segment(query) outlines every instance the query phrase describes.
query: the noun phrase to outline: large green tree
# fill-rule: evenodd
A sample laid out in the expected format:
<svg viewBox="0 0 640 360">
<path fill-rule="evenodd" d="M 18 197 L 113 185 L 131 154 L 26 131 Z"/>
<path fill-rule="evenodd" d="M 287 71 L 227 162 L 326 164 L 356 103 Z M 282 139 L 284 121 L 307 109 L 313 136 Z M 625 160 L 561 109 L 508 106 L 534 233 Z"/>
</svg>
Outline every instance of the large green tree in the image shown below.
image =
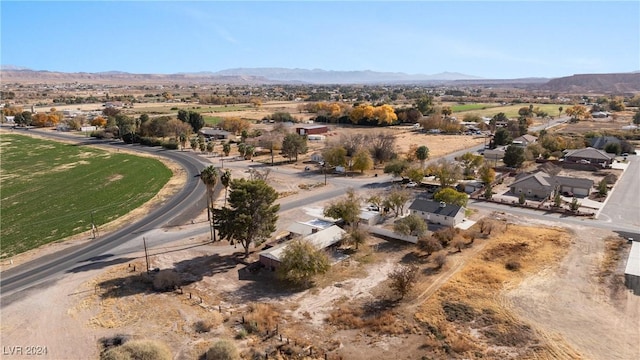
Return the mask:
<svg viewBox="0 0 640 360">
<path fill-rule="evenodd" d="M 409 162 L 405 160 L 401 159 L 396 159 L 387 164 L 384 168 L 384 173 L 389 173 L 393 174 L 393 176 L 397 177 L 402 175 L 409 166 Z"/>
<path fill-rule="evenodd" d="M 354 190 L 350 188 L 347 191 L 345 197 L 337 201 L 330 203 L 324 210 L 323 215 L 335 219 L 341 219 L 353 228 L 357 228 L 360 212 L 361 198 L 356 194 Z"/>
<path fill-rule="evenodd" d="M 369 152 L 364 149 L 359 149 L 352 158 L 352 169 L 357 171 L 359 170 L 362 174 L 366 170 L 373 169 L 373 160 Z"/>
<path fill-rule="evenodd" d="M 460 206 L 465 207 L 468 201 L 468 196 L 464 193 L 458 191 L 452 188 L 445 188 L 440 190 L 434 194 L 434 199 L 437 201 Z"/>
<path fill-rule="evenodd" d="M 273 204 L 278 197 L 278 193 L 263 180 L 257 180 L 236 179 L 231 182 L 228 205 L 215 212 L 219 223 L 220 238 L 234 243 L 239 241 L 245 250 L 245 256 L 249 256 L 249 249 L 252 244 L 259 245 L 271 236 L 276 229 L 277 213 L 280 208 L 280 204 Z"/>
<path fill-rule="evenodd" d="M 281 261 L 277 271 L 277 276 L 281 279 L 299 285 L 308 285 L 313 276 L 327 272 L 330 267 L 328 256 L 324 251 L 317 249 L 310 243 L 302 239 L 297 238 L 291 241 L 285 248 L 281 256 Z"/>
<path fill-rule="evenodd" d="M 493 142 L 492 140 L 493 147 L 497 146 L 501 146 L 510 144 L 512 141 L 512 137 L 510 131 L 506 128 L 499 128 L 495 133 L 493 137 Z"/>
<path fill-rule="evenodd" d="M 470 152 L 468 152 L 456 159 L 461 162 L 463 166 L 464 170 L 463 171 L 463 175 L 467 178 L 473 178 L 475 174 L 475 170 L 482 165 L 484 158 L 480 155 L 475 155 Z"/>
<path fill-rule="evenodd" d="M 424 163 L 429 156 L 429 150 L 427 146 L 422 145 L 416 149 L 415 154 L 416 158 L 421 161 L 421 166 L 424 167 Z"/>
<path fill-rule="evenodd" d="M 288 157 L 290 161 L 294 158 L 297 162 L 298 158 L 298 155 L 306 153 L 308 148 L 307 145 L 307 137 L 305 136 L 294 133 L 288 133 L 284 138 L 282 144 L 282 152 Z"/>
<path fill-rule="evenodd" d="M 330 166 L 342 166 L 346 165 L 346 159 L 347 151 L 342 145 L 336 145 L 331 147 L 326 148 L 322 153 L 323 158 L 326 163 Z"/>
<path fill-rule="evenodd" d="M 407 216 L 397 220 L 394 223 L 394 232 L 404 235 L 409 235 L 414 236 L 421 237 L 426 234 L 428 229 L 425 221 L 420 216 L 413 214 Z"/>
<path fill-rule="evenodd" d="M 429 173 L 437 177 L 440 183 L 440 186 L 443 188 L 454 185 L 456 182 L 462 178 L 462 170 L 460 166 L 456 163 L 449 161 L 445 159 L 440 159 L 436 164 L 431 166 L 427 169 L 428 173 Z"/>
<path fill-rule="evenodd" d="M 503 160 L 504 164 L 509 167 L 516 168 L 521 167 L 525 160 L 524 148 L 518 146 L 510 145 L 506 150 Z"/>
</svg>

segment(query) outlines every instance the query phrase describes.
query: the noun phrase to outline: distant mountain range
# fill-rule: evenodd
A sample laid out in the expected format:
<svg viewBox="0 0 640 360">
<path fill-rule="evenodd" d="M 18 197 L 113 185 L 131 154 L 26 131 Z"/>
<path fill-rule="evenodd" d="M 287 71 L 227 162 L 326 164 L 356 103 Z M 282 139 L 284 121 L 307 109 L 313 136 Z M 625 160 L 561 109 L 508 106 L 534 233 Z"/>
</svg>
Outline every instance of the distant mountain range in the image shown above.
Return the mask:
<svg viewBox="0 0 640 360">
<path fill-rule="evenodd" d="M 481 79 L 480 77 L 452 72 L 446 72 L 432 75 L 416 74 L 409 74 L 398 72 L 377 72 L 368 70 L 362 71 L 331 71 L 319 69 L 307 70 L 309 69 L 267 68 L 237 68 L 224 70 L 213 73 L 213 75 L 230 76 L 250 76 L 263 77 L 272 80 L 288 82 L 299 82 L 315 84 L 354 84 L 377 83 L 389 83 L 412 82 L 433 81 L 438 82 L 443 81 L 466 80 L 472 80 Z"/>
<path fill-rule="evenodd" d="M 187 84 L 220 84 L 243 85 L 286 84 L 404 84 L 469 86 L 518 87 L 534 90 L 544 90 L 556 92 L 564 92 L 627 93 L 640 92 L 640 71 L 628 73 L 604 74 L 582 74 L 553 79 L 543 78 L 497 79 L 485 79 L 475 76 L 452 72 L 446 72 L 432 75 L 416 74 L 409 74 L 398 72 L 352 71 L 332 71 L 316 69 L 260 68 L 243 68 L 229 69 L 216 72 L 207 72 L 164 74 L 135 74 L 118 71 L 91 73 L 82 72 L 72 73 L 45 71 L 38 71 L 11 65 L 2 65 L 0 70 L 3 83 L 19 82 L 26 83 L 68 83 L 72 82 L 87 83 L 118 83 L 165 84 L 170 83 Z"/>
</svg>

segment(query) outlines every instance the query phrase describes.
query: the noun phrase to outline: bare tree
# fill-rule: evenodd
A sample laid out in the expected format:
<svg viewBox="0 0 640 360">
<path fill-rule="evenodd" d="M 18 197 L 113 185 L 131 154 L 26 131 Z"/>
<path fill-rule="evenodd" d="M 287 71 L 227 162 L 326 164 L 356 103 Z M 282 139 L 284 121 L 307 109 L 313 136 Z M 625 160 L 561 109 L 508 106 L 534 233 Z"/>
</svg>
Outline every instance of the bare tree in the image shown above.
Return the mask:
<svg viewBox="0 0 640 360">
<path fill-rule="evenodd" d="M 393 158 L 395 154 L 395 138 L 393 134 L 381 132 L 371 138 L 370 143 L 371 145 L 370 150 L 374 159 L 380 163 L 387 161 Z"/>
<path fill-rule="evenodd" d="M 417 280 L 418 271 L 418 267 L 414 265 L 398 265 L 395 269 L 388 274 L 388 278 L 391 282 L 389 286 L 393 290 L 399 294 L 401 299 L 403 299 L 405 295 L 409 293 L 415 284 Z"/>
</svg>

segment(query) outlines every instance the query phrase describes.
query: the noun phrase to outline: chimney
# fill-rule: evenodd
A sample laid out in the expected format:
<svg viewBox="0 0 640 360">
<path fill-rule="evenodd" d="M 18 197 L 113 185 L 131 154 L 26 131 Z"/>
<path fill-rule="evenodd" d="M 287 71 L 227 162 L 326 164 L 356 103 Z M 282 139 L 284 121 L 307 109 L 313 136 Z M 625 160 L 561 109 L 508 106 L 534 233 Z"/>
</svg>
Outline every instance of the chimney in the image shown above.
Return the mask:
<svg viewBox="0 0 640 360">
<path fill-rule="evenodd" d="M 317 228 L 313 228 L 311 229 L 312 233 L 313 234 L 317 233 L 319 229 Z"/>
<path fill-rule="evenodd" d="M 443 201 L 441 201 L 439 205 L 442 209 L 443 208 L 446 207 L 446 203 Z"/>
</svg>

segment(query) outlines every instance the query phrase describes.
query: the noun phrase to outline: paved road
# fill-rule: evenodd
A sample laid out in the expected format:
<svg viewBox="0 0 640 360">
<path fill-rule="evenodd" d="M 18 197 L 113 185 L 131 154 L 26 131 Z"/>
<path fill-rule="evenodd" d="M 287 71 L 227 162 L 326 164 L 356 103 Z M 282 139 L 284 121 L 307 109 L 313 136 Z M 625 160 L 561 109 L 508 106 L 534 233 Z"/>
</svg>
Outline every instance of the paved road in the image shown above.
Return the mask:
<svg viewBox="0 0 640 360">
<path fill-rule="evenodd" d="M 632 155 L 628 157 L 628 166 L 623 175 L 615 185 L 614 189 L 609 195 L 604 207 L 599 214 L 598 219 L 620 225 L 632 227 L 640 228 L 640 155 Z"/>
<path fill-rule="evenodd" d="M 135 147 L 136 151 L 151 153 L 168 158 L 182 165 L 186 172 L 187 178 L 185 185 L 178 193 L 136 223 L 130 224 L 114 232 L 85 244 L 54 253 L 11 268 L 1 273 L 0 291 L 2 292 L 2 307 L 9 301 L 7 295 L 41 284 L 55 276 L 74 269 L 83 264 L 108 257 L 109 250 L 127 242 L 146 232 L 169 224 L 182 223 L 200 213 L 205 206 L 204 199 L 205 188 L 197 176 L 203 167 L 202 161 L 186 152 L 168 151 L 156 148 L 142 147 Z M 42 131 L 37 134 L 59 139 L 79 141 L 109 147 L 121 147 L 126 145 L 103 142 L 94 142 L 62 134 Z"/>
</svg>

